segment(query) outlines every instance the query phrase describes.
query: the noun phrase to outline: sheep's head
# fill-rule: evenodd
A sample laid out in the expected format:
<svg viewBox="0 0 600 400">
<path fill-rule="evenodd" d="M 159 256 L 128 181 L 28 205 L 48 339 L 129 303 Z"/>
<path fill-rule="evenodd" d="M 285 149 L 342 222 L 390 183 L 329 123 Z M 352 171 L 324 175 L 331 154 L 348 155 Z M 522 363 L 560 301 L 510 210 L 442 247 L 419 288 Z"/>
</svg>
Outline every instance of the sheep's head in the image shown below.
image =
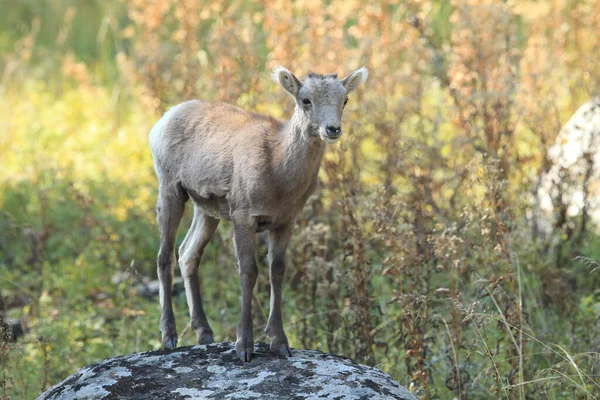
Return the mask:
<svg viewBox="0 0 600 400">
<path fill-rule="evenodd" d="M 273 77 L 294 99 L 297 105 L 306 115 L 314 130 L 321 139 L 327 143 L 335 143 L 340 137 L 342 133 L 341 122 L 343 110 L 348 100 L 348 94 L 366 80 L 369 74 L 365 67 L 360 68 L 341 80 L 334 74 L 325 75 L 310 73 L 301 81 L 295 77 L 292 73 L 283 67 L 276 67 L 273 71 Z"/>
</svg>

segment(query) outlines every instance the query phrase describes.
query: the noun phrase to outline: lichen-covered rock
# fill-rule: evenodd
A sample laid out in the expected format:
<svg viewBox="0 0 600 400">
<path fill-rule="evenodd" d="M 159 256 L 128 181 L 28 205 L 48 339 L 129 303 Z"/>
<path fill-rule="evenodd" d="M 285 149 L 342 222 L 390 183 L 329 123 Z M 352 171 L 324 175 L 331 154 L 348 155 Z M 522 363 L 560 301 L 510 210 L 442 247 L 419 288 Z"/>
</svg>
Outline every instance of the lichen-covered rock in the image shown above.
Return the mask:
<svg viewBox="0 0 600 400">
<path fill-rule="evenodd" d="M 534 187 L 535 199 L 535 206 L 532 217 L 536 233 L 543 238 L 552 239 L 553 234 L 558 233 L 555 229 L 568 226 L 570 230 L 576 231 L 584 227 L 571 226 L 573 223 L 582 224 L 584 220 L 580 216 L 586 212 L 585 219 L 593 223 L 596 233 L 600 232 L 600 97 L 595 97 L 582 105 L 561 129 L 555 142 L 548 150 L 548 164 L 536 183 Z"/>
<path fill-rule="evenodd" d="M 310 350 L 294 350 L 292 357 L 281 358 L 270 352 L 266 344 L 257 343 L 251 363 L 243 363 L 238 360 L 232 343 L 218 343 L 205 346 L 182 347 L 176 349 L 132 354 L 109 359 L 87 366 L 41 395 L 39 399 L 269 399 L 394 399 L 417 400 L 414 396 L 389 376 L 377 369 L 359 364 L 347 358 Z"/>
</svg>

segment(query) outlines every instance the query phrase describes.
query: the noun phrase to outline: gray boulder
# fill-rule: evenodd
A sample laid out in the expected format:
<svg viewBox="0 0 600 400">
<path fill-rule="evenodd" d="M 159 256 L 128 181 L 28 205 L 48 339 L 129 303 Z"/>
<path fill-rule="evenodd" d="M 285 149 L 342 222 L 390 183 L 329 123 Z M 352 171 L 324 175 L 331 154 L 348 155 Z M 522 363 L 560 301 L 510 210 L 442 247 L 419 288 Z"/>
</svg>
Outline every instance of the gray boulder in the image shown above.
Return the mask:
<svg viewBox="0 0 600 400">
<path fill-rule="evenodd" d="M 359 364 L 347 358 L 311 350 L 294 350 L 292 357 L 282 358 L 270 352 L 267 344 L 261 343 L 255 344 L 255 351 L 251 362 L 243 363 L 238 360 L 232 343 L 218 343 L 209 345 L 186 347 L 120 356 L 102 361 L 83 368 L 41 395 L 38 399 L 241 399 L 392 399 L 417 400 L 414 396 L 388 375 L 375 368 Z"/>
</svg>

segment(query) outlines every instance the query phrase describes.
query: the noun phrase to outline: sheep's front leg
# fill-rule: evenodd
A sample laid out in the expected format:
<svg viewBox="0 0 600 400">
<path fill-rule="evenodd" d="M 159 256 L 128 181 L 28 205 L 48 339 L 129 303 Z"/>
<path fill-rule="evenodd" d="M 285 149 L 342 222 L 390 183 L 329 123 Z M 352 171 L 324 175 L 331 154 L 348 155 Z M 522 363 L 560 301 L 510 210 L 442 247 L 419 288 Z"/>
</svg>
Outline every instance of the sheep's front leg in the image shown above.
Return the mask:
<svg viewBox="0 0 600 400">
<path fill-rule="evenodd" d="M 285 254 L 292 231 L 293 224 L 269 232 L 269 243 L 270 281 L 271 286 L 269 319 L 265 331 L 271 339 L 270 350 L 278 353 L 283 356 L 291 356 L 288 340 L 283 328 L 282 315 L 282 287 L 284 278 L 285 264 Z"/>
<path fill-rule="evenodd" d="M 253 336 L 253 328 L 251 307 L 252 299 L 252 294 L 257 278 L 258 272 L 255 257 L 255 247 L 254 243 L 256 230 L 247 224 L 243 223 L 236 223 L 234 220 L 234 242 L 236 254 L 238 260 L 241 285 L 241 314 L 236 333 L 237 339 L 235 347 L 237 354 L 241 361 L 246 362 L 250 361 L 254 347 Z"/>
</svg>

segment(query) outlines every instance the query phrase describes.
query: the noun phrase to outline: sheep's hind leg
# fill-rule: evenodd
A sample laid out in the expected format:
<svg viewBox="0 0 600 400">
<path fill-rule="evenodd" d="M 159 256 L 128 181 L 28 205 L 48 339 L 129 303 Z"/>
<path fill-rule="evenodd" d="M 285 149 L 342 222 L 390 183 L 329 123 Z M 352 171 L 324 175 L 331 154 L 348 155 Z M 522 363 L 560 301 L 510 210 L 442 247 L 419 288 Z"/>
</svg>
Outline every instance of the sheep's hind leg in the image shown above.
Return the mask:
<svg viewBox="0 0 600 400">
<path fill-rule="evenodd" d="M 160 249 L 158 254 L 157 267 L 158 276 L 160 284 L 159 289 L 160 302 L 162 310 L 159 327 L 162 334 L 162 343 L 165 348 L 175 348 L 178 340 L 172 303 L 172 292 L 173 270 L 175 263 L 175 257 L 174 250 L 177 230 L 182 217 L 187 199 L 187 194 L 180 188 L 174 189 L 162 186 L 159 190 L 159 194 L 157 206 L 157 218 L 160 234 Z"/>
<path fill-rule="evenodd" d="M 209 344 L 214 342 L 213 332 L 206 317 L 202 304 L 199 288 L 199 273 L 198 268 L 204 249 L 218 227 L 219 220 L 206 215 L 196 204 L 194 207 L 194 217 L 190 228 L 182 244 L 179 249 L 179 264 L 184 281 L 187 301 L 191 320 L 191 327 L 196 333 L 197 339 L 199 344 Z"/>
</svg>

